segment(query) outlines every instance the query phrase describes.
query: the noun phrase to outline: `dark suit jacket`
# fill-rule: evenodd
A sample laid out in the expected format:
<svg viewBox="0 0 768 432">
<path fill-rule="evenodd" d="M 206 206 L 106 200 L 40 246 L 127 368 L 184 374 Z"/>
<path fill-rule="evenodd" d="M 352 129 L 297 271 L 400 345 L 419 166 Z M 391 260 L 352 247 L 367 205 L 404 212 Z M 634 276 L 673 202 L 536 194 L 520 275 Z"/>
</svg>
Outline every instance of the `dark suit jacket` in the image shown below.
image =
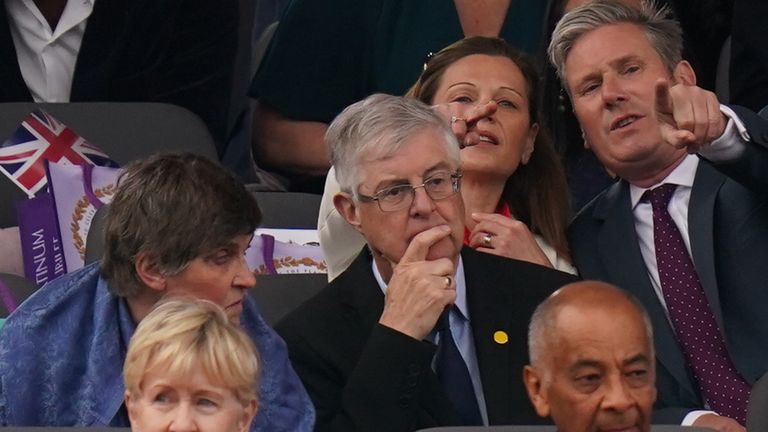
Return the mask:
<svg viewBox="0 0 768 432">
<path fill-rule="evenodd" d="M 688 215 L 690 240 L 694 264 L 736 367 L 751 384 L 768 369 L 768 279 L 765 266 L 768 258 L 768 124 L 754 114 L 738 107 L 732 107 L 744 121 L 752 138 L 745 153 L 737 159 L 727 163 L 714 164 L 702 158 L 699 164 L 691 193 Z M 702 398 L 651 283 L 638 245 L 630 199 L 629 185 L 623 180 L 607 189 L 580 212 L 569 229 L 569 238 L 575 262 L 583 278 L 604 280 L 624 288 L 639 298 L 648 310 L 653 324 L 657 359 L 658 408 L 667 408 L 656 412 L 654 422 L 679 422 L 690 409 L 703 408 Z"/>
<path fill-rule="evenodd" d="M 765 30 L 765 19 L 768 14 L 768 2 L 747 0 L 735 0 L 733 6 L 733 15 L 731 49 L 729 76 L 730 103 L 742 105 L 755 111 L 759 111 L 768 105 L 768 34 Z"/>
<path fill-rule="evenodd" d="M 71 90 L 70 101 L 139 101 L 172 103 L 189 109 L 201 117 L 219 144 L 224 142 L 237 38 L 238 3 L 234 0 L 97 0 L 88 21 L 76 63 Z M 33 101 L 21 74 L 9 25 L 10 18 L 4 6 L 0 10 L 0 102 Z"/>
<path fill-rule="evenodd" d="M 276 328 L 288 345 L 289 357 L 315 404 L 317 415 L 316 431 L 411 431 L 428 427 L 460 424 L 431 367 L 436 345 L 425 341 L 419 341 L 377 323 L 383 309 L 384 297 L 372 273 L 370 255 L 364 250 L 347 270 L 316 296 L 279 323 Z M 541 423 L 527 397 L 522 380 L 522 370 L 527 361 L 527 328 L 529 319 L 536 306 L 557 288 L 574 280 L 573 276 L 529 263 L 505 259 L 466 248 L 462 251 L 467 291 L 467 300 L 490 424 L 524 424 Z M 510 336 L 506 345 L 494 342 L 493 333 L 502 329 Z"/>
</svg>

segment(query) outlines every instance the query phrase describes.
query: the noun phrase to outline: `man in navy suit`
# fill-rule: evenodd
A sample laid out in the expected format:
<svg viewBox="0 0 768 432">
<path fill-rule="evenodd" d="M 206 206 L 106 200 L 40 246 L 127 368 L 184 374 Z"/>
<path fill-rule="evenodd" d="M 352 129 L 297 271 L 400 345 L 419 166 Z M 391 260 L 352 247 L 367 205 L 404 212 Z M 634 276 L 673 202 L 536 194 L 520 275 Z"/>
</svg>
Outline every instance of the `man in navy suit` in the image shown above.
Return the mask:
<svg viewBox="0 0 768 432">
<path fill-rule="evenodd" d="M 768 188 L 768 128 L 763 120 L 745 109 L 720 105 L 715 95 L 696 86 L 696 77 L 690 65 L 681 58 L 682 34 L 678 23 L 647 4 L 636 10 L 614 1 L 600 0 L 567 14 L 557 26 L 548 52 L 570 96 L 587 145 L 619 180 L 580 211 L 569 232 L 573 256 L 582 277 L 607 281 L 632 292 L 648 309 L 653 322 L 658 365 L 656 422 L 678 422 L 711 427 L 717 430 L 743 430 L 730 416 L 742 422 L 751 385 L 768 367 L 768 324 L 764 315 L 768 297 L 762 265 L 768 261 Z M 738 388 L 737 394 L 723 396 L 717 387 L 723 384 L 709 378 L 708 364 L 716 359 L 729 376 L 728 388 Z M 697 337 L 707 342 L 705 347 L 694 348 Z M 662 202 L 660 192 L 669 191 Z M 708 408 L 710 412 L 692 411 Z"/>
</svg>

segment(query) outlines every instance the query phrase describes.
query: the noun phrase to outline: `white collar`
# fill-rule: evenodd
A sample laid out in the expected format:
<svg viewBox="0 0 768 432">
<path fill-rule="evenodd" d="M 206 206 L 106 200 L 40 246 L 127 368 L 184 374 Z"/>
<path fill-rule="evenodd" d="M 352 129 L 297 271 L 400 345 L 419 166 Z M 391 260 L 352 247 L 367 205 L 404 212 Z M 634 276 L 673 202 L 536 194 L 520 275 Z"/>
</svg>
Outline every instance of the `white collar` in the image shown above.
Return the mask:
<svg viewBox="0 0 768 432">
<path fill-rule="evenodd" d="M 645 191 L 655 188 L 663 184 L 674 184 L 680 186 L 691 188 L 694 182 L 695 176 L 699 161 L 699 156 L 688 154 L 680 164 L 666 177 L 661 181 L 647 188 L 643 188 L 630 184 L 631 203 L 633 209 L 638 205 Z"/>
</svg>

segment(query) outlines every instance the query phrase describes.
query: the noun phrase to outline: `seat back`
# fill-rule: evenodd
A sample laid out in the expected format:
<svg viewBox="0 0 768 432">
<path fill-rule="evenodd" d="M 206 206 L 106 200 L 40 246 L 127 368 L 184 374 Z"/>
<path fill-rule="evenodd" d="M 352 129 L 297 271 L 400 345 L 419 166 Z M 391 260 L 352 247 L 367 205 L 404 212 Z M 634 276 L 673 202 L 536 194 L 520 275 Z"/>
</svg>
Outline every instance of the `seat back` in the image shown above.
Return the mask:
<svg viewBox="0 0 768 432">
<path fill-rule="evenodd" d="M 263 216 L 261 227 L 271 228 L 316 229 L 319 212 L 321 197 L 320 195 L 296 192 L 265 192 L 251 192 L 257 201 Z"/>
<path fill-rule="evenodd" d="M 327 274 L 276 274 L 274 275 L 257 275 L 257 286 L 250 290 L 257 303 L 264 318 L 269 324 L 273 325 L 291 311 L 318 292 L 327 284 Z M 261 228 L 316 229 L 320 203 L 320 195 L 292 192 L 252 192 L 256 199 L 263 215 Z"/>
<path fill-rule="evenodd" d="M 21 276 L 5 273 L 0 273 L 0 318 L 5 318 L 23 302 L 27 298 L 38 289 L 37 285 L 33 282 Z"/>
<path fill-rule="evenodd" d="M 29 103 L 25 102 L 9 103 L 0 103 L 0 142 L 5 141 L 17 128 L 25 117 L 35 109 L 43 109 L 68 126 L 76 133 L 101 149 L 122 166 L 136 159 L 141 159 L 158 152 L 187 151 L 202 155 L 218 161 L 215 144 L 206 126 L 197 116 L 187 109 L 169 104 L 134 102 Z M 26 196 L 5 175 L 0 178 L 0 227 L 17 226 L 14 202 Z"/>
<path fill-rule="evenodd" d="M 746 425 L 748 431 L 768 431 L 768 373 L 760 378 L 753 386 L 748 404 L 747 415 L 747 421 Z"/>
<path fill-rule="evenodd" d="M 106 217 L 109 207 L 109 205 L 105 205 L 96 211 L 91 221 L 91 224 L 87 235 L 84 262 L 85 265 L 100 260 L 104 252 L 104 232 Z"/>
<path fill-rule="evenodd" d="M 262 316 L 269 325 L 273 326 L 281 319 L 301 304 L 319 292 L 327 283 L 327 274 L 278 274 L 276 275 L 257 275 L 257 286 L 250 290 L 250 294 L 254 297 Z"/>
</svg>

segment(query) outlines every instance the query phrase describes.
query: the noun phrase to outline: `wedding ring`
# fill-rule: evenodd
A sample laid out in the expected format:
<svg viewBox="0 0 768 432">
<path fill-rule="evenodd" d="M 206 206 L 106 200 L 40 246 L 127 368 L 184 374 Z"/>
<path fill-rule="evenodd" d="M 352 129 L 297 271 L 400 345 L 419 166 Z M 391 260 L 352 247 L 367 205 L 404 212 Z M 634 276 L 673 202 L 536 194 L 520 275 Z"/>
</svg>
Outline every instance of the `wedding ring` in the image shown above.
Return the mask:
<svg viewBox="0 0 768 432">
<path fill-rule="evenodd" d="M 452 280 L 450 276 L 445 276 L 446 289 L 447 288 L 449 288 L 451 286 L 452 282 Z"/>
<path fill-rule="evenodd" d="M 492 246 L 491 245 L 492 236 L 489 232 L 482 237 L 482 241 L 484 245 L 484 246 L 488 247 Z"/>
<path fill-rule="evenodd" d="M 466 118 L 459 117 L 455 116 L 451 116 L 450 123 L 452 125 L 457 122 L 460 121 L 466 122 Z"/>
</svg>

